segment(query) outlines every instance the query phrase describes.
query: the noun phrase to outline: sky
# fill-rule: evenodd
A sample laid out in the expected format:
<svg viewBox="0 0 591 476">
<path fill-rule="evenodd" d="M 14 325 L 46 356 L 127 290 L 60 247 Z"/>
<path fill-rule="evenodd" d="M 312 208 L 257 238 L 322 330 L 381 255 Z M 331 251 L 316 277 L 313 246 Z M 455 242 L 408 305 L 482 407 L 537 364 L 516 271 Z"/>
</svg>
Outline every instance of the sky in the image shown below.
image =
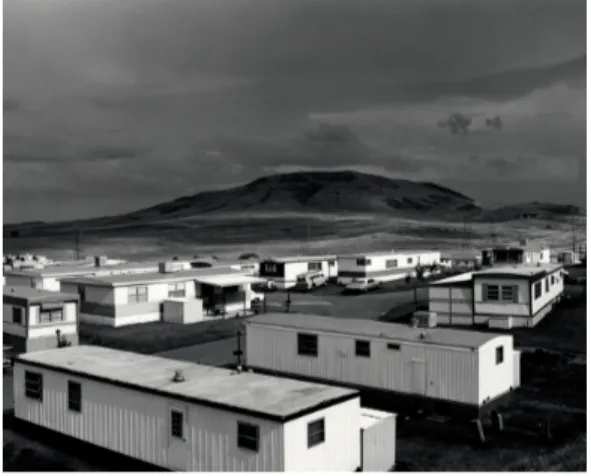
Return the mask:
<svg viewBox="0 0 591 476">
<path fill-rule="evenodd" d="M 64 220 L 121 213 L 198 192 L 242 184 L 264 175 L 295 170 L 344 168 L 416 180 L 429 180 L 450 186 L 489 206 L 535 200 L 585 205 L 586 191 L 586 87 L 585 83 L 586 25 L 585 0 L 149 0 L 4 0 L 4 161 L 4 222 Z M 452 133 L 453 116 L 471 124 L 464 130 Z M 502 128 L 493 127 L 485 121 L 499 116 Z"/>
</svg>

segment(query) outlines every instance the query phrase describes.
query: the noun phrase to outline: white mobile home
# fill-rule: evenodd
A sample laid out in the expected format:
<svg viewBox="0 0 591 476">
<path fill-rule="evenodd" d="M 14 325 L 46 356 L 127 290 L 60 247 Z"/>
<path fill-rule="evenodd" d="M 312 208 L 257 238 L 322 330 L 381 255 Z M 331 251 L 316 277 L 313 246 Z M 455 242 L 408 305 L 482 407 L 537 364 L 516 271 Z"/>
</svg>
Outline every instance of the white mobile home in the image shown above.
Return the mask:
<svg viewBox="0 0 591 476">
<path fill-rule="evenodd" d="M 482 251 L 482 262 L 484 266 L 505 265 L 536 265 L 537 263 L 546 264 L 551 264 L 551 251 L 549 247 L 543 244 L 535 243 L 530 243 L 526 240 L 522 240 L 518 245 L 514 245 L 496 246 Z"/>
<path fill-rule="evenodd" d="M 204 268 L 183 271 L 65 279 L 61 285 L 64 290 L 80 294 L 80 319 L 84 322 L 115 327 L 163 320 L 174 322 L 190 323 L 213 318 L 219 314 L 232 315 L 249 312 L 254 294 L 250 285 L 261 280 L 230 268 Z"/>
<path fill-rule="evenodd" d="M 297 277 L 308 272 L 317 271 L 321 272 L 330 280 L 337 278 L 338 270 L 337 259 L 336 255 L 324 255 L 320 256 L 306 256 L 278 257 L 266 259 L 260 262 L 259 276 L 271 280 L 276 284 L 278 289 L 287 289 L 296 286 Z"/>
<path fill-rule="evenodd" d="M 440 252 L 434 251 L 401 251 L 379 252 L 339 256 L 338 259 L 338 283 L 344 285 L 350 284 L 354 279 L 372 278 L 378 281 L 386 282 L 401 279 L 413 274 L 418 266 L 429 266 L 439 264 L 441 256 Z"/>
<path fill-rule="evenodd" d="M 128 275 L 148 273 L 154 273 L 161 270 L 174 271 L 190 269 L 190 263 L 174 261 L 168 262 L 149 262 L 127 263 L 115 265 L 107 265 L 105 260 L 96 258 L 95 265 L 78 265 L 66 266 L 58 265 L 45 267 L 41 269 L 19 270 L 13 270 L 5 271 L 5 285 L 24 286 L 52 291 L 60 291 L 62 280 L 78 277 L 94 277 Z"/>
<path fill-rule="evenodd" d="M 13 352 L 19 353 L 51 348 L 66 344 L 73 345 L 78 345 L 78 296 L 74 294 L 68 294 L 41 290 L 25 287 L 8 286 L 3 288 L 3 338 L 4 344 L 10 347 Z"/>
<path fill-rule="evenodd" d="M 262 314 L 246 320 L 246 363 L 249 368 L 281 374 L 289 377 L 310 379 L 315 381 L 353 386 L 362 390 L 365 399 L 378 394 L 388 407 L 397 401 L 400 406 L 425 404 L 453 412 L 480 413 L 494 401 L 500 402 L 517 384 L 514 367 L 519 361 L 519 354 L 513 350 L 513 336 L 451 329 L 423 329 L 368 320 L 342 319 L 300 314 Z"/>
<path fill-rule="evenodd" d="M 366 424 L 358 393 L 353 390 L 218 368 L 92 346 L 81 346 L 26 354 L 16 358 L 14 372 L 15 417 L 30 424 L 160 467 L 178 471 L 200 471 L 211 472 L 354 471 L 362 466 L 361 428 Z M 388 447 L 377 441 L 380 458 L 373 460 L 377 448 L 371 448 L 365 459 L 370 467 L 384 466 L 384 452 L 394 463 L 394 448 L 391 437 L 384 440 Z M 377 435 L 388 432 L 387 423 L 377 427 Z M 377 423 L 388 421 L 386 417 L 378 418 Z"/>
<path fill-rule="evenodd" d="M 492 328 L 534 327 L 551 311 L 555 303 L 561 299 L 564 291 L 564 270 L 562 265 L 554 264 L 531 266 L 498 267 L 476 272 L 464 274 L 429 284 L 429 310 L 437 314 L 437 323 L 442 324 L 465 325 L 485 325 Z"/>
</svg>

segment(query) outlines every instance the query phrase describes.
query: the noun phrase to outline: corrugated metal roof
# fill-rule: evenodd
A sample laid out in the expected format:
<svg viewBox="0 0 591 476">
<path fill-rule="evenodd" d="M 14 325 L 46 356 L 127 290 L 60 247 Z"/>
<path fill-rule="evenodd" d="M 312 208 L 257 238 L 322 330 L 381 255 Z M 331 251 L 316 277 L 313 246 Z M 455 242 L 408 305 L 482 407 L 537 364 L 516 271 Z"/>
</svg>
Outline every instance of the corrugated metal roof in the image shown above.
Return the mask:
<svg viewBox="0 0 591 476">
<path fill-rule="evenodd" d="M 359 393 L 354 390 L 246 372 L 240 373 L 226 369 L 101 347 L 84 345 L 57 349 L 52 349 L 23 354 L 17 360 L 21 362 L 29 363 L 126 386 L 133 385 L 138 389 L 191 400 L 197 403 L 203 402 L 236 410 L 244 410 L 264 414 L 274 418 L 285 418 L 296 413 L 304 411 L 325 402 L 349 396 L 352 398 Z M 181 371 L 185 380 L 181 382 L 172 382 L 175 371 Z"/>
<path fill-rule="evenodd" d="M 12 297 L 25 300 L 31 304 L 47 302 L 68 301 L 79 300 L 79 296 L 75 294 L 57 292 L 21 286 L 3 286 L 3 293 L 4 297 Z"/>
<path fill-rule="evenodd" d="M 231 268 L 215 267 L 208 267 L 162 273 L 158 272 L 105 276 L 88 277 L 64 279 L 63 283 L 84 284 L 98 286 L 106 286 L 111 287 L 137 285 L 162 282 L 172 282 L 188 280 L 206 276 L 220 276 L 224 275 L 237 276 L 243 276 L 245 272 Z"/>
<path fill-rule="evenodd" d="M 261 314 L 246 320 L 248 324 L 289 328 L 306 332 L 323 332 L 349 335 L 353 337 L 367 337 L 382 338 L 387 340 L 409 342 L 422 344 L 471 349 L 478 348 L 499 336 L 498 334 L 439 328 L 422 329 L 404 325 L 387 323 L 371 320 L 340 318 L 303 314 L 281 313 L 272 313 L 268 314 Z M 423 332 L 426 338 L 419 337 Z"/>
</svg>

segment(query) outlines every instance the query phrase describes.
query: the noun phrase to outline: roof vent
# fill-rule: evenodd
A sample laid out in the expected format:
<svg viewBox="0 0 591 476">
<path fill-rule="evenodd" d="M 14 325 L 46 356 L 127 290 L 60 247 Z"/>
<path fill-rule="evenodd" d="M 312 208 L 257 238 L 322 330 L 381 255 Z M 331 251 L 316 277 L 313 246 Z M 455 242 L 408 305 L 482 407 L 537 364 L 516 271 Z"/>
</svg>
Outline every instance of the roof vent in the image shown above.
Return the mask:
<svg viewBox="0 0 591 476">
<path fill-rule="evenodd" d="M 177 383 L 186 381 L 185 380 L 185 378 L 181 371 L 175 371 L 172 381 Z"/>
</svg>

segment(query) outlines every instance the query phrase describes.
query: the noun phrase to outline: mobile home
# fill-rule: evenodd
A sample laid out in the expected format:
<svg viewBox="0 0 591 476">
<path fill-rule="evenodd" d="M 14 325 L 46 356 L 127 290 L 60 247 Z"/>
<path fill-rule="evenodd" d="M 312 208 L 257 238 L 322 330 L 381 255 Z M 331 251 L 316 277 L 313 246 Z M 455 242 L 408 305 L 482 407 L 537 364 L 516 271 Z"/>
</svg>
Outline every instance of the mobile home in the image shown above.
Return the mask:
<svg viewBox="0 0 591 476">
<path fill-rule="evenodd" d="M 561 264 L 541 264 L 537 266 L 520 266 L 496 267 L 472 273 L 468 273 L 434 282 L 429 285 L 429 310 L 436 313 L 438 324 L 469 325 L 485 325 L 489 327 L 507 329 L 519 327 L 534 327 L 551 311 L 555 303 L 560 300 L 564 292 L 564 270 Z"/>
<path fill-rule="evenodd" d="M 4 345 L 10 347 L 14 353 L 28 352 L 43 349 L 54 348 L 60 345 L 78 345 L 78 305 L 79 299 L 77 295 L 41 290 L 25 287 L 8 286 L 3 288 L 3 337 Z"/>
<path fill-rule="evenodd" d="M 439 264 L 441 257 L 441 253 L 437 251 L 402 251 L 379 252 L 338 256 L 338 283 L 344 285 L 350 284 L 354 279 L 371 278 L 383 282 L 398 280 L 413 274 L 418 266 L 430 266 Z"/>
<path fill-rule="evenodd" d="M 93 265 L 78 265 L 66 266 L 58 265 L 45 267 L 41 269 L 17 270 L 5 271 L 5 285 L 24 286 L 52 291 L 60 291 L 62 280 L 78 277 L 93 277 L 127 275 L 133 274 L 152 273 L 162 270 L 171 271 L 190 269 L 190 262 L 148 262 L 126 263 L 115 265 L 107 265 L 104 258 L 98 257 Z"/>
<path fill-rule="evenodd" d="M 60 437 L 68 437 L 89 443 L 89 453 L 93 445 L 169 470 L 215 472 L 354 471 L 365 466 L 371 469 L 393 466 L 395 454 L 393 415 L 372 415 L 360 407 L 359 393 L 355 390 L 279 378 L 247 372 L 241 372 L 93 346 L 81 346 L 56 350 L 35 352 L 18 357 L 15 362 L 14 377 L 15 416 L 17 420 L 54 433 Z M 366 437 L 370 444 L 362 446 L 361 429 Z"/>
<path fill-rule="evenodd" d="M 504 400 L 511 390 L 519 385 L 515 370 L 519 365 L 519 353 L 514 350 L 512 336 L 450 329 L 423 329 L 374 321 L 332 318 L 321 316 L 297 314 L 262 314 L 246 320 L 246 363 L 249 368 L 291 377 L 350 386 L 361 390 L 364 404 L 387 410 L 397 404 L 396 411 L 409 406 L 429 406 L 437 411 L 473 415 L 478 415 Z"/>
<path fill-rule="evenodd" d="M 545 245 L 536 243 L 530 243 L 526 240 L 522 240 L 518 245 L 496 246 L 482 250 L 482 263 L 484 266 L 507 265 L 534 265 L 538 263 L 545 264 L 551 263 L 551 251 L 549 247 Z"/>
<path fill-rule="evenodd" d="M 286 289 L 295 287 L 298 276 L 302 275 L 309 272 L 322 272 L 329 280 L 336 279 L 338 274 L 337 255 L 323 255 L 321 256 L 309 256 L 279 257 L 271 258 L 261 261 L 260 266 L 259 275 L 264 278 L 271 280 L 275 283 L 278 289 Z"/>
<path fill-rule="evenodd" d="M 250 285 L 261 280 L 230 268 L 204 268 L 182 271 L 65 279 L 62 284 L 62 289 L 80 294 L 80 319 L 85 322 L 116 327 L 163 320 L 167 321 L 189 323 L 213 318 L 218 315 L 232 315 L 249 312 L 254 294 Z"/>
</svg>

